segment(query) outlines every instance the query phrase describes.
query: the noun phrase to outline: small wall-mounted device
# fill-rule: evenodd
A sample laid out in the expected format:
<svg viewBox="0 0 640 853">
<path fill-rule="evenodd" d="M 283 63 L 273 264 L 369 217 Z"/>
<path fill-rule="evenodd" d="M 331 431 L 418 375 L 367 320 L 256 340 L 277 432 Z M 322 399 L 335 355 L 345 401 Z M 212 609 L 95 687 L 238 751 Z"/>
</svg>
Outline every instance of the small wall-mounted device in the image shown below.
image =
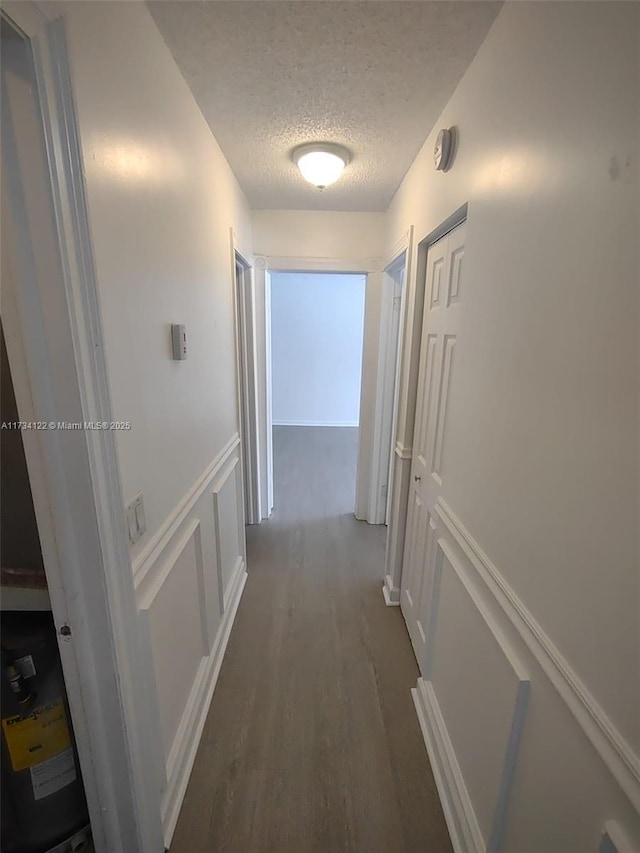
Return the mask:
<svg viewBox="0 0 640 853">
<path fill-rule="evenodd" d="M 171 328 L 172 346 L 173 360 L 184 360 L 187 356 L 187 350 L 186 329 L 184 325 L 180 324 L 172 324 Z"/>
<path fill-rule="evenodd" d="M 146 531 L 146 520 L 142 492 L 140 492 L 132 502 L 125 507 L 125 513 L 128 535 L 130 543 L 134 544 L 143 536 Z"/>
<path fill-rule="evenodd" d="M 451 165 L 455 151 L 456 135 L 456 131 L 454 127 L 441 129 L 438 134 L 434 151 L 434 163 L 436 170 L 443 171 L 447 171 Z"/>
</svg>

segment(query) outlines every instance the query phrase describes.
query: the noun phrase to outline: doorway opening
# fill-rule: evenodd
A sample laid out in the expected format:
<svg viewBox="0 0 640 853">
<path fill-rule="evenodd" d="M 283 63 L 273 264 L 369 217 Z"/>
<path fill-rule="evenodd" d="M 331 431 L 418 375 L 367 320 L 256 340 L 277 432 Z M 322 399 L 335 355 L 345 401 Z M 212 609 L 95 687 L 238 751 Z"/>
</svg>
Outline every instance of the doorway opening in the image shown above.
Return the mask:
<svg viewBox="0 0 640 853">
<path fill-rule="evenodd" d="M 259 256 L 255 258 L 252 300 L 253 311 L 246 321 L 253 324 L 253 350 L 249 355 L 252 366 L 244 380 L 250 383 L 252 375 L 255 383 L 251 415 L 257 426 L 255 433 L 255 462 L 253 489 L 258 498 L 256 521 L 268 519 L 274 506 L 274 465 L 273 426 L 327 424 L 357 423 L 357 456 L 355 498 L 351 510 L 357 519 L 373 525 L 386 525 L 394 516 L 393 496 L 397 491 L 391 454 L 399 452 L 395 436 L 395 423 L 399 409 L 399 393 L 405 319 L 405 271 L 409 266 L 411 228 L 391 252 L 389 262 L 382 267 L 376 259 L 320 259 L 303 257 Z M 329 418 L 326 412 L 273 412 L 272 340 L 271 305 L 273 280 L 285 275 L 307 275 L 354 276 L 365 281 L 364 313 L 361 346 L 360 398 L 357 418 L 341 411 Z M 282 395 L 276 390 L 277 399 L 282 402 Z M 399 603 L 395 597 L 389 603 Z"/>
<path fill-rule="evenodd" d="M 352 511 L 355 499 L 355 480 L 360 412 L 365 304 L 367 275 L 355 273 L 271 271 L 270 276 L 271 402 L 273 441 L 277 445 L 275 479 L 281 481 L 277 465 L 286 465 L 287 447 L 307 441 L 309 452 L 334 459 L 344 473 L 344 484 L 350 484 L 344 493 Z"/>
<path fill-rule="evenodd" d="M 261 519 L 260 500 L 260 475 L 257 451 L 257 433 L 258 425 L 255 414 L 257 408 L 256 395 L 255 332 L 253 320 L 254 291 L 252 267 L 248 257 L 238 251 L 232 234 L 233 247 L 237 365 L 238 409 L 238 420 L 240 433 L 245 505 L 245 523 L 250 524 L 258 523 Z"/>
<path fill-rule="evenodd" d="M 2 549 L 2 731 L 2 850 L 91 850 L 90 830 L 96 849 L 161 850 L 161 822 L 153 754 L 145 676 L 148 660 L 140 635 L 113 433 L 103 428 L 112 418 L 83 182 L 78 127 L 74 110 L 63 19 L 50 17 L 33 3 L 5 4 L 0 16 L 2 43 L 2 329 L 6 346 L 2 367 L 2 421 L 19 426 L 2 430 L 3 515 L 11 507 L 21 507 Z"/>
<path fill-rule="evenodd" d="M 91 834 L 87 804 L 74 732 L 73 721 L 57 641 L 41 544 L 21 431 L 21 426 L 3 329 L 0 323 L 0 373 L 2 437 L 1 446 L 1 489 L 2 521 L 0 558 L 2 622 L 1 627 L 2 666 L 1 674 L 2 714 L 1 776 L 2 804 L 0 827 L 3 850 L 13 853 L 29 850 L 49 850 L 58 849 L 89 850 Z"/>
<path fill-rule="evenodd" d="M 33 82 L 33 65 L 26 41 L 4 17 L 0 23 L 2 48 L 3 198 L 3 300 L 0 324 L 0 419 L 2 426 L 0 445 L 0 501 L 2 508 L 0 538 L 1 663 L 0 674 L 2 725 L 0 732 L 1 847 L 9 853 L 59 849 L 89 850 L 91 835 L 89 813 L 74 730 L 83 724 L 70 705 L 52 610 L 41 529 L 52 525 L 52 509 L 41 500 L 38 507 L 34 504 L 33 457 L 29 468 L 22 434 L 44 426 L 31 421 L 16 399 L 24 400 L 24 381 L 15 353 L 23 344 L 10 310 L 12 278 L 24 271 L 17 262 L 14 225 L 19 221 L 21 203 L 26 203 L 25 194 L 15 192 L 18 181 L 14 144 L 25 141 L 22 131 L 28 119 L 38 119 L 26 88 Z M 34 148 L 38 143 L 36 121 L 30 127 Z M 5 331 L 14 362 L 10 361 Z"/>
<path fill-rule="evenodd" d="M 461 300 L 467 232 L 467 210 L 466 205 L 449 218 L 420 245 L 419 279 L 424 282 L 421 319 L 419 364 L 407 504 L 405 518 L 405 536 L 400 583 L 400 605 L 422 675 L 427 679 L 431 664 L 431 632 L 435 623 L 434 603 L 438 600 L 441 565 L 438 557 L 437 530 L 434 519 L 442 493 L 449 395 L 454 367 L 454 355 L 461 329 Z"/>
<path fill-rule="evenodd" d="M 391 515 L 397 419 L 399 402 L 402 339 L 402 328 L 404 320 L 404 299 L 407 251 L 403 250 L 386 266 L 382 282 L 380 330 L 378 349 L 378 380 L 375 429 L 368 522 L 389 525 Z"/>
</svg>

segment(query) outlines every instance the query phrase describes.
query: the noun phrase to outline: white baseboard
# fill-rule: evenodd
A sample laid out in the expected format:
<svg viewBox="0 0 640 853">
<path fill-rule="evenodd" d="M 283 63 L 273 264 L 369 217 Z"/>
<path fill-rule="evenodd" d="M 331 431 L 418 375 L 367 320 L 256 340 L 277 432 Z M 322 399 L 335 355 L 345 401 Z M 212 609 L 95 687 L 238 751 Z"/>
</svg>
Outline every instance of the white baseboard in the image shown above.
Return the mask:
<svg viewBox="0 0 640 853">
<path fill-rule="evenodd" d="M 393 582 L 390 576 L 387 575 L 383 584 L 382 589 L 385 602 L 387 606 L 400 606 L 400 589 L 393 586 Z"/>
<path fill-rule="evenodd" d="M 348 427 L 355 428 L 359 427 L 359 422 L 343 422 L 311 421 L 298 421 L 274 420 L 272 423 L 273 426 L 289 426 L 312 427 Z"/>
<path fill-rule="evenodd" d="M 431 765 L 444 814 L 455 853 L 485 853 L 486 847 L 443 717 L 431 683 L 420 678 L 416 688 L 411 691 Z"/>
<path fill-rule="evenodd" d="M 244 561 L 240 560 L 229 586 L 228 603 L 211 652 L 201 663 L 167 763 L 167 775 L 168 781 L 162 804 L 162 819 L 165 847 L 169 848 L 174 832 L 206 720 L 235 617 L 247 578 L 247 574 Z"/>
</svg>

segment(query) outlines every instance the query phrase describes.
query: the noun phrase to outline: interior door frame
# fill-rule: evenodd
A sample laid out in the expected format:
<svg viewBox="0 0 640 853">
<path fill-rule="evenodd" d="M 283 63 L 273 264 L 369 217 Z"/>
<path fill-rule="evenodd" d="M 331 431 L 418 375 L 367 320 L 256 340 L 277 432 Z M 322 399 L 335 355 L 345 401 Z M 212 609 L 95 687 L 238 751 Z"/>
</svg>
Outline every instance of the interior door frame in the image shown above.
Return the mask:
<svg viewBox="0 0 640 853">
<path fill-rule="evenodd" d="M 389 524 L 393 487 L 392 479 L 397 415 L 399 398 L 399 386 L 406 300 L 407 271 L 411 242 L 411 228 L 393 248 L 383 270 L 378 349 L 378 361 L 372 461 L 369 494 L 369 505 L 367 519 L 371 524 Z M 396 331 L 397 337 L 394 345 L 392 340 Z M 397 298 L 401 301 L 396 305 Z"/>
<path fill-rule="evenodd" d="M 270 326 L 271 274 L 278 272 L 357 274 L 365 275 L 367 280 L 365 292 L 365 336 L 371 319 L 380 309 L 372 295 L 380 291 L 381 264 L 378 258 L 324 258 L 262 255 L 255 258 L 255 322 L 257 331 L 258 411 L 259 427 L 258 431 L 259 453 L 261 468 L 261 506 L 262 518 L 268 518 L 273 508 L 273 455 L 272 436 L 273 422 L 271 404 L 271 331 Z M 374 443 L 374 430 L 367 425 L 363 430 L 363 412 L 380 403 L 376 390 L 378 380 L 377 359 L 363 358 L 355 506 L 354 511 L 357 518 L 369 521 L 372 483 L 371 473 L 373 460 L 380 450 Z M 376 365 L 373 372 L 371 364 Z"/>
<path fill-rule="evenodd" d="M 430 246 L 436 242 L 468 218 L 468 203 L 464 203 L 419 241 L 414 249 L 414 234 L 412 225 L 410 238 L 411 250 L 407 258 L 405 294 L 406 301 L 398 396 L 398 405 L 395 424 L 395 458 L 392 500 L 385 563 L 385 577 L 382 589 L 386 605 L 391 606 L 400 606 L 401 584 L 404 558 L 409 498 L 410 476 L 413 453 L 413 435 L 418 386 L 418 374 L 422 333 L 422 323 L 425 291 L 427 254 Z"/>
<path fill-rule="evenodd" d="M 393 475 L 395 464 L 395 425 L 397 414 L 402 340 L 401 334 L 403 323 L 404 296 L 406 284 L 406 254 L 403 258 L 402 264 L 397 273 L 393 273 L 395 286 L 393 310 L 398 312 L 398 326 L 395 331 L 396 335 L 395 344 L 392 348 L 395 356 L 391 413 L 391 430 L 389 446 L 389 457 L 387 461 L 387 492 L 385 504 L 385 523 L 388 527 L 391 514 L 391 508 Z M 393 344 L 393 337 L 389 343 Z"/>
<path fill-rule="evenodd" d="M 140 639 L 114 432 L 108 429 L 73 430 L 25 430 L 23 436 L 52 607 L 97 853 L 120 850 L 132 853 L 156 853 L 163 849 L 157 750 L 146 720 L 153 665 Z M 48 268 L 44 271 L 38 258 L 29 257 L 31 214 L 27 217 L 16 177 L 3 191 L 3 204 L 9 204 L 12 282 L 3 282 L 3 321 L 10 363 L 21 420 L 37 422 L 112 422 L 98 295 L 89 227 L 79 131 L 75 117 L 71 74 L 66 46 L 64 17 L 55 7 L 24 0 L 6 0 L 2 12 L 4 19 L 29 45 L 35 70 L 34 107 L 44 131 L 45 158 L 37 161 L 52 201 L 36 222 L 52 235 L 47 247 Z"/>
<path fill-rule="evenodd" d="M 234 285 L 234 296 L 238 422 L 241 439 L 241 459 L 245 497 L 245 524 L 258 524 L 262 519 L 260 449 L 258 435 L 259 426 L 257 344 L 254 272 L 254 262 L 251 254 L 242 249 L 235 231 L 231 228 L 231 241 L 232 279 Z"/>
</svg>

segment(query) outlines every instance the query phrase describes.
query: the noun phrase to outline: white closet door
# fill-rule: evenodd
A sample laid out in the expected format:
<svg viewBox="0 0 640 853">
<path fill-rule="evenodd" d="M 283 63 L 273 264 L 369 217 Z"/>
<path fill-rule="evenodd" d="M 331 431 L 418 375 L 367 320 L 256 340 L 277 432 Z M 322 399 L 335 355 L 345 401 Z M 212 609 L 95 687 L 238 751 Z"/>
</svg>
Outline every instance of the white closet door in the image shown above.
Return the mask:
<svg viewBox="0 0 640 853">
<path fill-rule="evenodd" d="M 416 412 L 414 428 L 411 479 L 401 587 L 401 606 L 420 669 L 425 672 L 427 627 L 435 572 L 436 542 L 433 517 L 434 506 L 443 489 L 441 470 L 446 427 L 449 388 L 455 364 L 455 349 L 458 336 L 462 274 L 466 231 L 466 223 L 462 223 L 430 247 L 427 256 L 425 291 Z"/>
</svg>

